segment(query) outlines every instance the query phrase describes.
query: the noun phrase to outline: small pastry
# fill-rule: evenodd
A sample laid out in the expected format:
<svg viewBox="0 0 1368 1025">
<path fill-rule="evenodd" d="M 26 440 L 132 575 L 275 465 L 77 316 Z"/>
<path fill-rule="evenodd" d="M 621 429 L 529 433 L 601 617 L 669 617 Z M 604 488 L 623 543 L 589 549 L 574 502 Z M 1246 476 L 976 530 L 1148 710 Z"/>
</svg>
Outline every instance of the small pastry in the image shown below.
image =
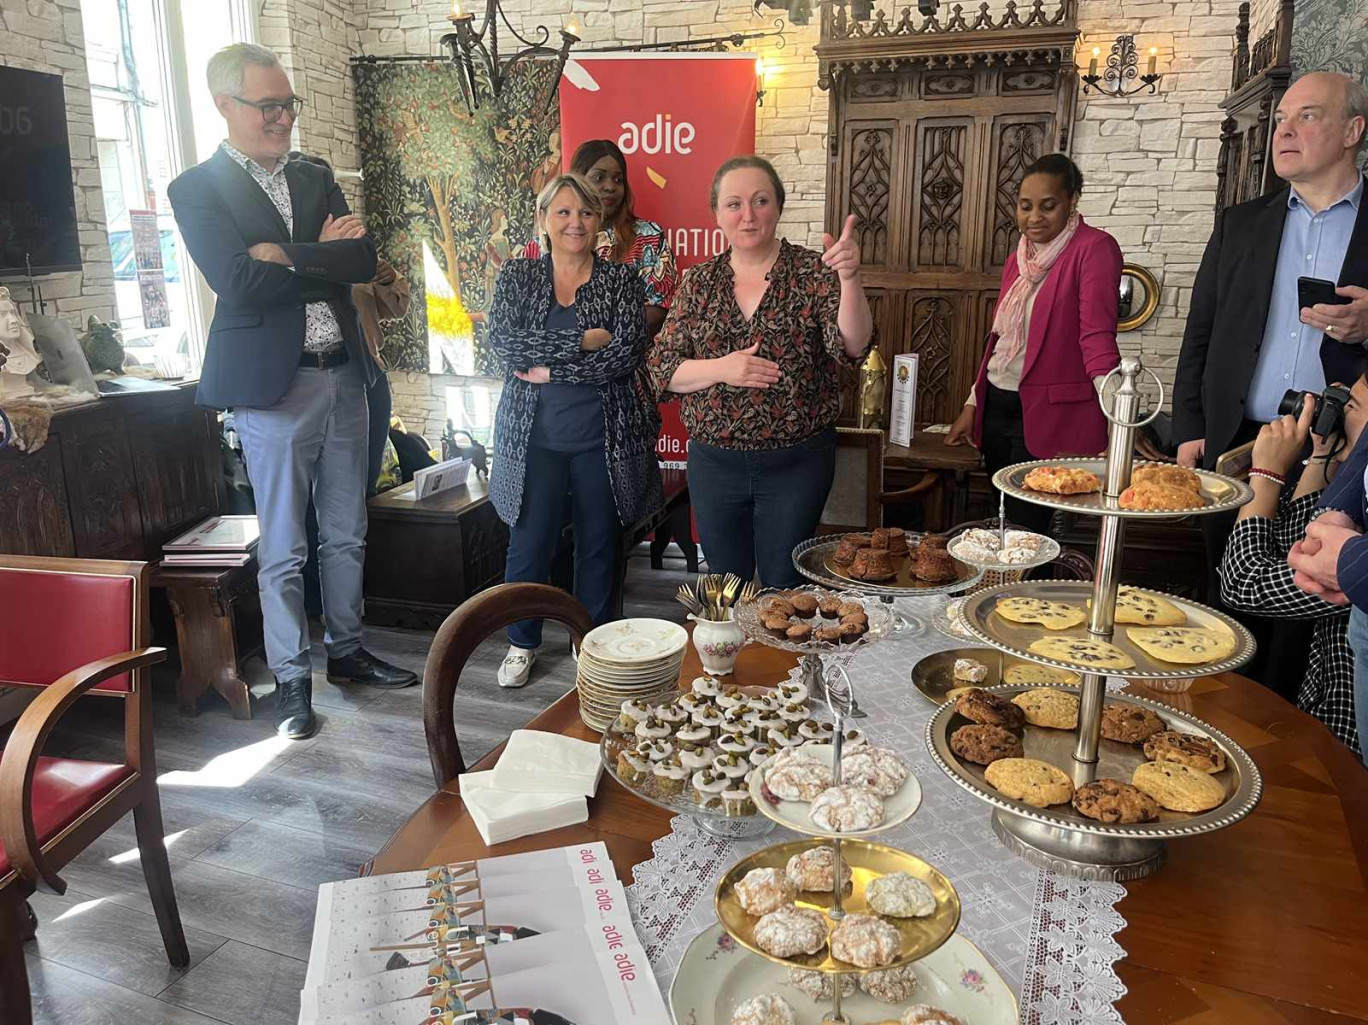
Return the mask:
<svg viewBox="0 0 1368 1025">
<path fill-rule="evenodd" d="M 625 747 L 619 751 L 616 764 L 619 775 L 626 781 L 630 783 L 636 783 L 644 780 L 651 770 L 650 760 L 633 750 Z"/>
<path fill-rule="evenodd" d="M 899 967 L 870 972 L 860 977 L 860 986 L 867 994 L 883 1003 L 896 1004 L 905 1003 L 916 992 L 918 981 L 913 964 L 907 964 Z"/>
<path fill-rule="evenodd" d="M 937 1007 L 925 1004 L 916 1004 L 904 1010 L 899 1021 L 899 1025 L 964 1025 L 961 1019 L 954 1015 Z"/>
<path fill-rule="evenodd" d="M 771 635 L 777 638 L 786 638 L 788 630 L 790 626 L 790 621 L 786 618 L 775 616 L 766 617 L 761 620 L 762 624 Z"/>
<path fill-rule="evenodd" d="M 789 722 L 779 727 L 772 727 L 766 731 L 766 739 L 777 748 L 790 748 L 800 746 L 806 742 L 806 738 L 801 735 L 797 727 Z"/>
<path fill-rule="evenodd" d="M 798 725 L 798 732 L 803 739 L 811 741 L 824 742 L 831 741 L 834 730 L 832 724 L 812 719 L 807 719 Z"/>
<path fill-rule="evenodd" d="M 705 708 L 693 713 L 692 720 L 696 725 L 715 730 L 721 726 L 722 720 L 722 714 L 717 708 Z"/>
<path fill-rule="evenodd" d="M 800 644 L 806 644 L 811 640 L 813 629 L 811 625 L 807 623 L 797 623 L 787 627 L 785 634 L 786 639 L 791 643 Z"/>
<path fill-rule="evenodd" d="M 843 784 L 827 788 L 813 800 L 809 809 L 810 818 L 819 828 L 828 832 L 857 832 L 871 829 L 882 823 L 885 813 L 883 801 L 879 796 L 862 787 Z"/>
<path fill-rule="evenodd" d="M 846 572 L 852 578 L 872 582 L 880 582 L 893 579 L 897 573 L 888 550 L 879 550 L 871 548 L 862 550 L 856 554 L 855 560 Z"/>
<path fill-rule="evenodd" d="M 854 614 L 863 614 L 865 611 L 864 606 L 858 602 L 851 601 L 841 602 L 837 609 L 838 618 Z"/>
<path fill-rule="evenodd" d="M 637 725 L 649 717 L 651 713 L 651 707 L 639 700 L 631 699 L 621 703 L 619 717 L 625 731 L 634 731 Z"/>
<path fill-rule="evenodd" d="M 641 741 L 635 749 L 637 754 L 647 758 L 653 764 L 664 760 L 670 757 L 674 750 L 674 744 L 667 740 L 660 740 Z"/>
<path fill-rule="evenodd" d="M 685 744 L 678 747 L 677 756 L 681 765 L 692 771 L 710 767 L 716 755 L 712 748 L 705 745 Z"/>
<path fill-rule="evenodd" d="M 789 967 L 789 984 L 816 1002 L 829 1002 L 833 999 L 834 979 L 840 979 L 842 997 L 854 996 L 857 986 L 857 979 L 854 973 L 837 975 L 791 967 Z"/>
<path fill-rule="evenodd" d="M 808 688 L 802 682 L 782 683 L 773 692 L 781 703 L 787 704 L 806 701 L 809 696 Z"/>
<path fill-rule="evenodd" d="M 818 762 L 798 760 L 782 761 L 777 756 L 774 761 L 764 769 L 764 783 L 771 793 L 782 800 L 798 800 L 811 801 L 832 786 L 832 772 L 827 766 Z M 779 754 L 793 751 L 801 751 L 801 748 L 789 748 Z"/>
<path fill-rule="evenodd" d="M 691 782 L 702 803 L 706 805 L 714 801 L 721 800 L 722 793 L 730 786 L 730 781 L 724 776 L 708 768 L 704 768 L 692 773 Z"/>
<path fill-rule="evenodd" d="M 722 753 L 747 754 L 756 745 L 756 741 L 752 738 L 743 734 L 725 732 L 720 734 L 715 743 L 716 748 Z"/>
<path fill-rule="evenodd" d="M 694 679 L 691 684 L 691 692 L 706 697 L 715 698 L 722 693 L 722 684 L 715 678 L 708 676 L 701 676 Z"/>
<path fill-rule="evenodd" d="M 642 740 L 654 740 L 663 739 L 671 735 L 673 731 L 670 724 L 653 715 L 638 723 L 634 731 L 636 737 Z"/>
<path fill-rule="evenodd" d="M 742 778 L 751 768 L 748 759 L 744 754 L 730 753 L 724 753 L 716 756 L 712 764 L 713 771 L 733 780 Z"/>
<path fill-rule="evenodd" d="M 675 740 L 682 745 L 688 744 L 695 745 L 705 744 L 712 738 L 712 730 L 705 726 L 690 723 L 678 729 L 675 734 Z"/>
<path fill-rule="evenodd" d="M 813 639 L 819 642 L 832 644 L 839 643 L 843 635 L 841 625 L 832 626 L 819 628 L 813 632 Z"/>
<path fill-rule="evenodd" d="M 900 528 L 889 528 L 887 542 L 887 549 L 891 557 L 897 558 L 909 555 L 909 548 L 906 533 Z"/>
<path fill-rule="evenodd" d="M 837 618 L 839 609 L 841 604 L 841 600 L 833 596 L 827 596 L 820 599 L 818 603 L 819 612 L 822 618 L 829 619 Z M 853 553 L 851 560 L 853 563 Z"/>
<path fill-rule="evenodd" d="M 792 1009 L 782 997 L 777 994 L 767 993 L 747 999 L 735 1009 L 729 1025 L 795 1025 L 796 1018 Z"/>
<path fill-rule="evenodd" d="M 801 619 L 810 619 L 816 615 L 818 607 L 818 598 L 810 593 L 801 593 L 794 596 L 790 601 L 795 613 Z"/>
<path fill-rule="evenodd" d="M 743 815 L 752 814 L 756 811 L 754 803 L 751 797 L 749 787 L 743 783 L 737 785 L 739 781 L 733 781 L 722 793 L 723 808 L 727 815 Z"/>
<path fill-rule="evenodd" d="M 966 683 L 975 684 L 983 683 L 986 679 L 988 674 L 988 666 L 976 659 L 966 658 L 957 658 L 953 664 L 952 676 L 954 680 Z"/>
<path fill-rule="evenodd" d="M 838 628 L 840 633 L 840 643 L 844 644 L 853 643 L 856 641 L 868 631 L 867 624 L 862 624 L 855 622 L 842 623 Z"/>
<path fill-rule="evenodd" d="M 824 843 L 820 846 L 809 848 L 791 857 L 785 868 L 785 874 L 790 883 L 799 891 L 818 892 L 834 892 L 834 853 L 830 845 Z M 842 860 L 842 878 L 843 888 L 849 884 L 852 877 L 849 865 Z"/>
<path fill-rule="evenodd" d="M 775 755 L 778 749 L 773 745 L 766 743 L 764 744 L 759 744 L 748 753 L 748 760 L 753 767 L 758 768 Z"/>
<path fill-rule="evenodd" d="M 660 792 L 667 795 L 676 795 L 683 791 L 685 782 L 689 775 L 689 771 L 678 760 L 670 759 L 655 763 L 652 770 L 656 785 Z"/>
<path fill-rule="evenodd" d="M 756 946 L 776 957 L 787 958 L 802 954 L 815 954 L 827 945 L 827 921 L 824 915 L 813 909 L 796 907 L 790 905 L 771 912 L 762 917 L 755 927 L 753 935 Z"/>
<path fill-rule="evenodd" d="M 778 727 L 782 728 L 786 723 L 776 711 L 758 710 L 750 713 L 749 720 L 756 728 L 758 732 Z"/>
<path fill-rule="evenodd" d="M 746 695 L 734 686 L 726 687 L 715 699 L 716 705 L 723 710 L 740 706 L 748 701 Z"/>
<path fill-rule="evenodd" d="M 679 698 L 678 703 L 684 709 L 691 714 L 696 711 L 704 707 L 710 707 L 714 705 L 713 698 L 691 692 L 683 695 Z"/>
<path fill-rule="evenodd" d="M 842 759 L 841 772 L 842 782 L 865 787 L 882 797 L 889 797 L 897 793 L 907 779 L 908 770 L 902 759 L 893 751 L 866 745 L 855 750 Z"/>
<path fill-rule="evenodd" d="M 797 895 L 796 890 L 783 873 L 774 868 L 757 868 L 750 871 L 733 885 L 738 902 L 747 914 L 762 916 L 783 908 L 791 907 Z"/>
<path fill-rule="evenodd" d="M 897 928 L 875 915 L 853 913 L 845 916 L 832 931 L 830 938 L 831 952 L 834 958 L 865 968 L 874 968 L 890 964 L 900 956 L 902 948 L 902 936 Z"/>
<path fill-rule="evenodd" d="M 673 726 L 687 722 L 693 710 L 677 702 L 672 702 L 655 706 L 654 713 L 657 718 Z"/>
<path fill-rule="evenodd" d="M 722 724 L 719 728 L 723 732 L 751 736 L 756 732 L 756 726 L 747 718 L 750 710 L 734 709 L 727 709 L 723 714 Z"/>
<path fill-rule="evenodd" d="M 769 711 L 775 712 L 782 706 L 782 702 L 771 693 L 765 693 L 752 698 L 748 699 L 750 706 L 753 710 Z"/>
<path fill-rule="evenodd" d="M 866 898 L 869 908 L 879 914 L 901 918 L 930 916 L 935 912 L 937 904 L 933 891 L 924 881 L 904 872 L 896 872 L 873 879 L 866 888 Z"/>
<path fill-rule="evenodd" d="M 804 702 L 797 702 L 784 705 L 777 712 L 786 723 L 799 723 L 809 718 L 811 713 L 808 704 Z"/>
<path fill-rule="evenodd" d="M 864 732 L 857 728 L 848 728 L 843 735 L 843 752 L 848 752 L 867 743 Z"/>
</svg>

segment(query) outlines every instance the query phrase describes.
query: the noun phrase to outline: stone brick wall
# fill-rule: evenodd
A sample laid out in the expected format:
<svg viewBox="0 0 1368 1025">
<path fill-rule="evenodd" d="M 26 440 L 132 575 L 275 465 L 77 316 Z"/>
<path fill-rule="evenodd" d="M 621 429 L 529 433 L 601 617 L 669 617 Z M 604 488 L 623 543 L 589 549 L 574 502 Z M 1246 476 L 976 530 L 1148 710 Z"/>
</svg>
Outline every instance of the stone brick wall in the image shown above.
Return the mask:
<svg viewBox="0 0 1368 1025">
<path fill-rule="evenodd" d="M 1150 268 L 1161 282 L 1160 310 L 1143 329 L 1121 336 L 1123 352 L 1139 354 L 1170 384 L 1197 266 L 1212 226 L 1221 101 L 1228 89 L 1238 0 L 1079 0 L 1080 62 L 1085 64 L 1093 46 L 1101 48 L 1103 61 L 1118 33 L 1134 33 L 1143 69 L 1150 45 L 1158 48 L 1158 69 L 1164 76 L 1157 95 L 1118 100 L 1092 96 L 1080 98 L 1072 152 L 1088 179 L 1082 209 L 1089 221 L 1115 234 L 1128 261 Z M 811 26 L 786 26 L 787 44 L 781 51 L 764 45 L 767 93 L 757 121 L 757 152 L 773 160 L 792 190 L 782 229 L 794 240 L 817 245 L 823 229 L 827 95 L 816 87 L 817 62 L 812 51 L 818 35 L 815 15 Z M 765 8 L 757 15 L 750 0 L 505 0 L 504 9 L 519 28 L 544 24 L 554 30 L 574 12 L 587 47 L 608 42 L 655 42 L 770 28 L 777 14 Z M 374 54 L 438 52 L 438 40 L 447 29 L 447 0 L 353 0 L 359 50 Z M 447 379 L 433 378 L 425 399 L 421 381 L 404 376 L 396 385 L 396 408 L 407 407 L 413 417 L 439 417 Z M 1276 0 L 1256 0 L 1253 36 L 1271 25 Z M 271 0 L 299 6 L 321 6 L 326 0 Z"/>
<path fill-rule="evenodd" d="M 361 181 L 347 173 L 359 170 L 353 81 L 348 60 L 358 52 L 358 25 L 364 18 L 365 0 L 265 0 L 259 19 L 259 37 L 261 44 L 274 50 L 280 57 L 297 94 L 308 100 L 297 127 L 297 147 L 303 152 L 326 158 L 339 173 L 338 180 L 353 210 L 362 212 Z"/>
<path fill-rule="evenodd" d="M 1072 152 L 1086 179 L 1081 210 L 1089 222 L 1115 235 L 1128 262 L 1150 268 L 1162 284 L 1159 312 L 1142 329 L 1119 337 L 1123 354 L 1139 354 L 1169 386 L 1177 359 L 1196 270 L 1213 225 L 1222 100 L 1229 88 L 1238 0 L 1177 0 L 1139 4 L 1100 0 L 1080 0 L 1080 63 L 1086 63 L 1094 45 L 1101 48 L 1103 62 L 1118 33 L 1134 33 L 1143 71 L 1151 45 L 1158 48 L 1157 70 L 1163 74 L 1157 96 L 1145 94 L 1121 100 L 1081 96 Z"/>
<path fill-rule="evenodd" d="M 41 280 L 50 315 L 55 310 L 81 328 L 91 313 L 103 320 L 115 320 L 115 294 L 93 120 L 79 0 L 0 0 L 0 65 L 63 74 L 76 211 L 83 271 L 46 276 Z M 16 295 L 27 296 L 27 288 L 16 289 Z"/>
</svg>

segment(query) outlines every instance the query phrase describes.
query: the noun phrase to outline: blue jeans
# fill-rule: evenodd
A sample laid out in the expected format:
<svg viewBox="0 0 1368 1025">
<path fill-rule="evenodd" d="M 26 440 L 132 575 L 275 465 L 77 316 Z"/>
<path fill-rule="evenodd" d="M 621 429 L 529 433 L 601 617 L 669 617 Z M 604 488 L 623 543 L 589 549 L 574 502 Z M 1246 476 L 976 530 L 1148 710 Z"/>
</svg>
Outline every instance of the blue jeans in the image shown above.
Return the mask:
<svg viewBox="0 0 1368 1025">
<path fill-rule="evenodd" d="M 1358 732 L 1360 747 L 1364 754 L 1364 760 L 1368 763 L 1368 612 L 1355 605 L 1351 614 L 1349 628 L 1349 640 L 1354 653 L 1354 682 L 1353 691 L 1355 711 L 1355 720 Z"/>
<path fill-rule="evenodd" d="M 518 521 L 510 529 L 504 581 L 547 583 L 560 536 L 567 492 L 571 500 L 574 543 L 574 597 L 586 608 L 595 626 L 608 621 L 616 565 L 619 524 L 604 448 L 599 446 L 583 452 L 559 452 L 531 445 L 527 453 L 524 489 Z M 529 650 L 539 647 L 542 640 L 542 619 L 531 619 L 516 622 L 506 631 L 511 645 Z"/>
<path fill-rule="evenodd" d="M 307 557 L 306 512 L 311 497 L 317 511 L 320 543 L 318 551 L 327 654 L 342 659 L 360 648 L 366 523 L 365 489 L 368 417 L 363 376 L 353 362 L 331 369 L 299 369 L 284 396 L 269 408 L 235 408 L 235 422 L 253 489 L 260 529 L 257 557 L 267 665 L 280 681 L 307 678 L 312 674 L 302 571 Z"/>
<path fill-rule="evenodd" d="M 835 466 L 836 429 L 828 427 L 797 445 L 775 450 L 724 449 L 694 441 L 689 444 L 688 471 L 690 497 L 710 572 L 733 573 L 745 581 L 753 578 L 758 565 L 761 582 L 768 587 L 793 587 L 803 582 L 792 562 L 792 551 L 797 544 L 814 536 L 833 481 Z"/>
</svg>

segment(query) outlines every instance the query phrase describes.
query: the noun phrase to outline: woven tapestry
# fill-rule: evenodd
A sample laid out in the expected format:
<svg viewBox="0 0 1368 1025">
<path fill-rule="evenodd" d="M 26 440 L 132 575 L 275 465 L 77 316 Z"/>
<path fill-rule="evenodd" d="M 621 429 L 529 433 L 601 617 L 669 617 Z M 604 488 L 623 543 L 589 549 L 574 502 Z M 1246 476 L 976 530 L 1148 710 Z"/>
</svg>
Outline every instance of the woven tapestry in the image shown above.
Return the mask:
<svg viewBox="0 0 1368 1025">
<path fill-rule="evenodd" d="M 561 169 L 559 109 L 553 92 L 554 63 L 531 60 L 515 66 L 497 101 L 485 89 L 473 114 L 468 110 L 455 69 L 447 63 L 354 65 L 358 130 L 364 176 L 366 224 L 380 251 L 412 284 L 412 304 L 407 319 L 386 323 L 384 355 L 393 369 L 482 376 L 494 373 L 485 342 L 485 321 L 500 266 L 533 236 L 536 192 Z"/>
</svg>

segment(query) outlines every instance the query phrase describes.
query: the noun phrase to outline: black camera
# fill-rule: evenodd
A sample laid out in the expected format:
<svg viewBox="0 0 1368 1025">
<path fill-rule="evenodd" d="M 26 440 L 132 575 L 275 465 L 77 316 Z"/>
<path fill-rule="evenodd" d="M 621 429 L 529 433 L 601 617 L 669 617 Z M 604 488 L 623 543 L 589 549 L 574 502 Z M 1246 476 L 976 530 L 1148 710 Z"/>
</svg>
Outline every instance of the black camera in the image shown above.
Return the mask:
<svg viewBox="0 0 1368 1025">
<path fill-rule="evenodd" d="M 1348 389 L 1333 385 L 1328 387 L 1320 394 L 1291 390 L 1285 392 L 1278 409 L 1279 415 L 1301 416 L 1304 396 L 1313 395 L 1315 399 L 1310 431 L 1319 438 L 1326 438 L 1341 432 L 1344 425 L 1346 407 L 1352 396 Z"/>
</svg>

